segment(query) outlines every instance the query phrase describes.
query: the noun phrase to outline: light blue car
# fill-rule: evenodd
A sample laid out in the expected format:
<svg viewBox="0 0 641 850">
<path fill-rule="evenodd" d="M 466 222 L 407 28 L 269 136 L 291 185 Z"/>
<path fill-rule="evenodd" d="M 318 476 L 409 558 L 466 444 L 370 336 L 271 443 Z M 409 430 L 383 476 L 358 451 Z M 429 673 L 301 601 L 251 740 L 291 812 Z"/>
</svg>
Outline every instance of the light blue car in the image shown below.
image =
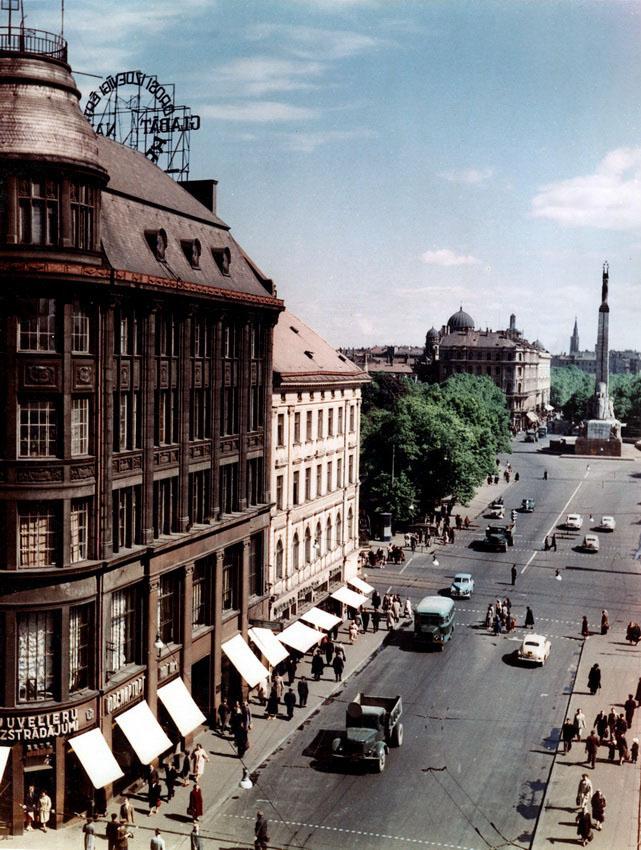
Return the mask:
<svg viewBox="0 0 641 850">
<path fill-rule="evenodd" d="M 452 598 L 470 598 L 474 589 L 474 580 L 471 574 L 462 572 L 455 575 L 450 588 L 450 593 Z"/>
</svg>

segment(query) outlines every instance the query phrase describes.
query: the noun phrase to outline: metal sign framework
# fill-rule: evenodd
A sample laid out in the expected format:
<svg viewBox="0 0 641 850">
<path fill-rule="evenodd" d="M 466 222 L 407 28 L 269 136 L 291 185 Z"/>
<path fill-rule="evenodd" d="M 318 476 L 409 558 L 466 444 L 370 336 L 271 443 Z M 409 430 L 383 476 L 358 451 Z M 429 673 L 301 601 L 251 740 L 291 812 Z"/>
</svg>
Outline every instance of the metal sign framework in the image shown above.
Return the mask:
<svg viewBox="0 0 641 850">
<path fill-rule="evenodd" d="M 157 77 L 138 70 L 130 70 L 108 76 L 87 98 L 84 114 L 96 132 L 141 152 L 177 181 L 189 179 L 190 137 L 191 131 L 200 129 L 200 116 L 192 114 L 190 107 L 175 104 L 175 84 L 160 84 Z"/>
</svg>

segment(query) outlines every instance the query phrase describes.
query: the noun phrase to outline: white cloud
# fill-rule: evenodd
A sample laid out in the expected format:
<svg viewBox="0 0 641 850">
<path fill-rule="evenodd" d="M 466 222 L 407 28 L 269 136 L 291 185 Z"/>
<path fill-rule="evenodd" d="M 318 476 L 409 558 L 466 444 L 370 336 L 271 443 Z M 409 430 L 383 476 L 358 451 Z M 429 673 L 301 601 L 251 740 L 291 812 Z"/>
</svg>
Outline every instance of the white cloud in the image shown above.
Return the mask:
<svg viewBox="0 0 641 850">
<path fill-rule="evenodd" d="M 307 89 L 317 87 L 311 80 L 320 76 L 324 70 L 324 65 L 319 62 L 284 59 L 267 56 L 253 56 L 236 59 L 223 66 L 213 69 L 217 80 L 227 95 L 238 95 L 261 96 L 269 93 Z"/>
<path fill-rule="evenodd" d="M 313 132 L 295 132 L 282 135 L 283 142 L 285 147 L 290 150 L 306 153 L 310 153 L 324 145 L 348 140 L 357 138 L 370 137 L 374 135 L 372 131 L 365 129 L 357 130 L 332 130 Z"/>
<path fill-rule="evenodd" d="M 480 265 L 482 261 L 471 255 L 464 255 L 456 254 L 453 250 L 446 248 L 441 249 L 436 249 L 427 251 L 421 255 L 421 260 L 428 265 L 434 265 L 448 267 L 463 266 Z"/>
<path fill-rule="evenodd" d="M 543 186 L 532 201 L 532 215 L 537 218 L 549 219 L 564 225 L 578 227 L 590 227 L 609 230 L 625 230 L 637 228 L 641 225 L 641 148 L 620 148 L 612 151 L 600 162 L 594 174 L 572 178 Z"/>
<path fill-rule="evenodd" d="M 473 168 L 457 170 L 442 172 L 439 176 L 450 182 L 467 185 L 477 185 L 485 182 L 493 176 L 494 172 L 491 168 L 478 169 Z"/>
<path fill-rule="evenodd" d="M 295 106 L 285 103 L 274 101 L 253 101 L 240 103 L 211 104 L 201 107 L 200 114 L 206 117 L 227 121 L 258 123 L 283 122 L 316 119 L 319 115 L 318 111 L 310 108 Z"/>
<path fill-rule="evenodd" d="M 278 40 L 280 47 L 293 55 L 306 59 L 319 59 L 323 60 L 347 58 L 379 47 L 382 43 L 379 39 L 354 31 L 329 29 L 282 24 L 258 24 L 251 27 L 247 35 L 253 41 Z"/>
</svg>

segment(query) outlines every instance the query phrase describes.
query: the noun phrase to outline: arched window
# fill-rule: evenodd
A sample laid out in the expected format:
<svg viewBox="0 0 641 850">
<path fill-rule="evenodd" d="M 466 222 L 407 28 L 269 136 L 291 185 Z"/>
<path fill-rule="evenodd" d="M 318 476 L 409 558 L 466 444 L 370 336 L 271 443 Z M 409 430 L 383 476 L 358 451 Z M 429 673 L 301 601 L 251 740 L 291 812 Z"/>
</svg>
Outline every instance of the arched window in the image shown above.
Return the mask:
<svg viewBox="0 0 641 850">
<path fill-rule="evenodd" d="M 333 533 L 331 517 L 328 517 L 326 524 L 326 542 L 325 544 L 327 552 L 331 552 L 333 548 Z"/>
<path fill-rule="evenodd" d="M 343 542 L 343 534 L 342 517 L 339 511 L 336 518 L 336 546 L 341 546 Z"/>
<path fill-rule="evenodd" d="M 348 513 L 348 527 L 347 525 L 348 541 L 352 541 L 354 536 L 353 517 L 353 510 L 350 506 Z"/>
<path fill-rule="evenodd" d="M 297 532 L 293 535 L 292 548 L 292 564 L 293 570 L 298 570 L 300 567 L 300 549 L 299 536 Z"/>
<path fill-rule="evenodd" d="M 305 563 L 310 564 L 312 560 L 312 545 L 311 532 L 308 526 L 305 531 Z"/>
<path fill-rule="evenodd" d="M 279 538 L 277 542 L 276 549 L 276 579 L 283 579 L 284 557 L 284 552 L 282 540 Z"/>
<path fill-rule="evenodd" d="M 314 538 L 314 557 L 315 559 L 320 557 L 322 553 L 322 530 L 320 521 L 316 526 Z"/>
</svg>

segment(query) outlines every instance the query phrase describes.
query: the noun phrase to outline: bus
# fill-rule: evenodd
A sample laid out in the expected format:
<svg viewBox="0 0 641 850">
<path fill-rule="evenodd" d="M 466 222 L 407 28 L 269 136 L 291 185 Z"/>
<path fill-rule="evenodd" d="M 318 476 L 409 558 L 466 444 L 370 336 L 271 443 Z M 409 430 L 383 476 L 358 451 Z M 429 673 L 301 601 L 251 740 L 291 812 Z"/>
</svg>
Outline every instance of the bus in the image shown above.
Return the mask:
<svg viewBox="0 0 641 850">
<path fill-rule="evenodd" d="M 451 639 L 454 631 L 454 604 L 453 599 L 439 596 L 427 596 L 422 599 L 415 608 L 414 621 L 414 637 L 416 641 L 442 650 L 445 643 Z"/>
</svg>

